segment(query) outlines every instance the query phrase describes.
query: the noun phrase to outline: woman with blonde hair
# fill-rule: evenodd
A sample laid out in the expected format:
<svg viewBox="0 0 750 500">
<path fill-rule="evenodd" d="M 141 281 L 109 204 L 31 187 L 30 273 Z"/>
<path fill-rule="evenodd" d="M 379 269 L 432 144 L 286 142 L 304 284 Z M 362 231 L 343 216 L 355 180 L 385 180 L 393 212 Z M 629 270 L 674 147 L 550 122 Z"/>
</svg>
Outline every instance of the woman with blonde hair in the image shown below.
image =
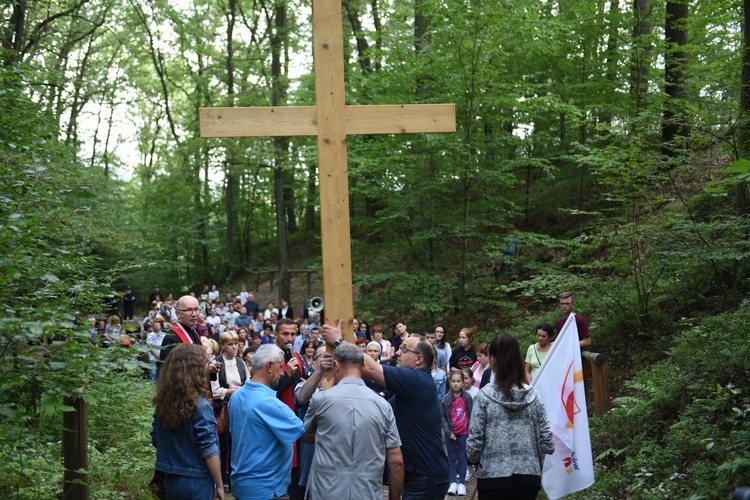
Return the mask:
<svg viewBox="0 0 750 500">
<path fill-rule="evenodd" d="M 477 354 L 473 344 L 476 333 L 476 327 L 472 328 L 464 328 L 460 330 L 458 339 L 459 341 L 459 346 L 455 348 L 452 352 L 449 364 L 451 370 L 456 369 L 471 368 L 477 360 Z"/>
<path fill-rule="evenodd" d="M 104 335 L 104 339 L 107 344 L 105 345 L 110 345 L 119 343 L 120 341 L 122 330 L 120 322 L 120 318 L 116 315 L 109 316 L 108 322 L 105 328 Z"/>
<path fill-rule="evenodd" d="M 201 337 L 201 341 L 204 349 L 208 355 L 211 359 L 219 355 L 220 351 L 219 344 L 213 339 L 206 337 Z"/>
<path fill-rule="evenodd" d="M 242 359 L 238 357 L 239 337 L 234 331 L 227 331 L 220 336 L 221 354 L 213 360 L 221 365 L 216 380 L 212 380 L 211 387 L 214 400 L 214 413 L 218 419 L 222 410 L 229 402 L 231 395 L 244 384 L 247 377 L 246 368 Z M 228 429 L 219 434 L 221 470 L 224 485 L 228 486 L 231 472 L 230 460 L 231 454 L 231 436 Z"/>
<path fill-rule="evenodd" d="M 167 499 L 224 499 L 224 491 L 220 468 L 218 435 L 206 379 L 207 375 L 206 365 L 208 358 L 204 349 L 197 344 L 182 344 L 173 349 L 161 369 L 154 398 L 155 409 L 151 432 L 152 442 L 157 451 L 155 469 L 165 474 L 164 487 Z"/>
</svg>

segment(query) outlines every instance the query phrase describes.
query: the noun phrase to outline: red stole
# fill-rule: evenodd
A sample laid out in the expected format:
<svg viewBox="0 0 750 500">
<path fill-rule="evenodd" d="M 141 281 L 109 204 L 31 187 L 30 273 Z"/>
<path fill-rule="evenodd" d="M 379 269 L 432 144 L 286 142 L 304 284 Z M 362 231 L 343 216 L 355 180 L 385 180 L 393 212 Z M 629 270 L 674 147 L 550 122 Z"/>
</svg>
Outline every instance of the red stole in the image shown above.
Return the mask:
<svg viewBox="0 0 750 500">
<path fill-rule="evenodd" d="M 279 399 L 291 409 L 295 414 L 297 413 L 295 408 L 294 399 L 294 386 L 291 386 L 279 395 Z M 293 445 L 293 460 L 292 464 L 293 468 L 298 467 L 298 446 L 296 440 Z M 293 353 L 294 356 L 297 360 L 299 368 L 302 366 L 301 359 L 297 353 Z M 286 373 L 287 371 L 287 367 L 286 362 L 283 366 L 283 372 Z"/>
<path fill-rule="evenodd" d="M 192 344 L 196 342 L 193 339 L 189 334 L 179 322 L 175 322 L 172 326 L 170 330 L 178 336 L 183 344 Z"/>
</svg>

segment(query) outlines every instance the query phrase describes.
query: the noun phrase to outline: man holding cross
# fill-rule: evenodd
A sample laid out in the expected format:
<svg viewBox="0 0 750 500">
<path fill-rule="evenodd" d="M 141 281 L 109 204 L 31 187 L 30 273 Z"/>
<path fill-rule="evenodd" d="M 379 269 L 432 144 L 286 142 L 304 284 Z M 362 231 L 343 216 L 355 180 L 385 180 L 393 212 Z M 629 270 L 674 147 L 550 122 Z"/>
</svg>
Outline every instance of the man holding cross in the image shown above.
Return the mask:
<svg viewBox="0 0 750 500">
<path fill-rule="evenodd" d="M 401 449 L 404 462 L 404 478 L 402 499 L 407 500 L 443 500 L 449 488 L 449 475 L 448 460 L 441 441 L 442 423 L 440 410 L 431 373 L 434 354 L 433 347 L 424 337 L 409 336 L 402 343 L 396 354 L 397 362 L 395 367 L 378 363 L 369 356 L 364 356 L 364 376 L 395 394 L 390 400 L 394 413 L 399 434 L 402 441 Z M 339 345 L 343 343 L 341 336 L 341 320 L 337 327 L 322 325 L 323 339 L 330 345 Z"/>
<path fill-rule="evenodd" d="M 389 498 L 400 499 L 403 476 L 403 461 L 400 447 L 401 443 L 393 411 L 389 404 L 366 386 L 362 378 L 365 354 L 354 344 L 345 343 L 336 348 L 333 354 L 335 387 L 314 394 L 305 417 L 306 438 L 315 437 L 315 450 L 307 488 L 313 500 L 335 499 L 340 500 L 382 500 L 382 487 L 383 467 L 387 460 L 389 475 Z"/>
</svg>

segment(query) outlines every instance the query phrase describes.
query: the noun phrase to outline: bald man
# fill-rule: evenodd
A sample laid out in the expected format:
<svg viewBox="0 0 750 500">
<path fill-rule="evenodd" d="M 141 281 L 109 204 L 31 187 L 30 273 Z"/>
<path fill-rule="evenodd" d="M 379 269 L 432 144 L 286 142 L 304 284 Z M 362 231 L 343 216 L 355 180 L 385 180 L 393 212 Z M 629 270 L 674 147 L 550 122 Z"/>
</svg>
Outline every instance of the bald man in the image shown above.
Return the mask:
<svg viewBox="0 0 750 500">
<path fill-rule="evenodd" d="M 194 331 L 194 327 L 198 322 L 201 311 L 198 300 L 195 297 L 187 295 L 179 298 L 175 308 L 177 320 L 164 338 L 160 356 L 160 361 L 163 363 L 171 351 L 176 345 L 185 344 L 201 344 L 201 340 L 198 334 Z"/>
</svg>

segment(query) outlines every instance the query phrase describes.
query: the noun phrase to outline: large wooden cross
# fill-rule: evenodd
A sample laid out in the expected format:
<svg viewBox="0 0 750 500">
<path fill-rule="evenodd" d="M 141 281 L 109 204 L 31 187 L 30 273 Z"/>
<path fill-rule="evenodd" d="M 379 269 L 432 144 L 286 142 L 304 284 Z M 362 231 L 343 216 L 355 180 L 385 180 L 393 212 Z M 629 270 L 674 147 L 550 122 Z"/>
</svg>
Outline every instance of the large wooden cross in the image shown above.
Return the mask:
<svg viewBox="0 0 750 500">
<path fill-rule="evenodd" d="M 455 104 L 410 105 L 346 106 L 345 100 L 342 13 L 341 0 L 313 0 L 313 47 L 316 107 L 200 108 L 201 137 L 317 136 L 319 168 L 321 230 L 322 245 L 323 289 L 326 316 L 332 321 L 344 319 L 344 336 L 349 341 L 355 340 L 352 329 L 353 307 L 346 136 L 350 134 L 390 134 L 456 132 Z"/>
</svg>

